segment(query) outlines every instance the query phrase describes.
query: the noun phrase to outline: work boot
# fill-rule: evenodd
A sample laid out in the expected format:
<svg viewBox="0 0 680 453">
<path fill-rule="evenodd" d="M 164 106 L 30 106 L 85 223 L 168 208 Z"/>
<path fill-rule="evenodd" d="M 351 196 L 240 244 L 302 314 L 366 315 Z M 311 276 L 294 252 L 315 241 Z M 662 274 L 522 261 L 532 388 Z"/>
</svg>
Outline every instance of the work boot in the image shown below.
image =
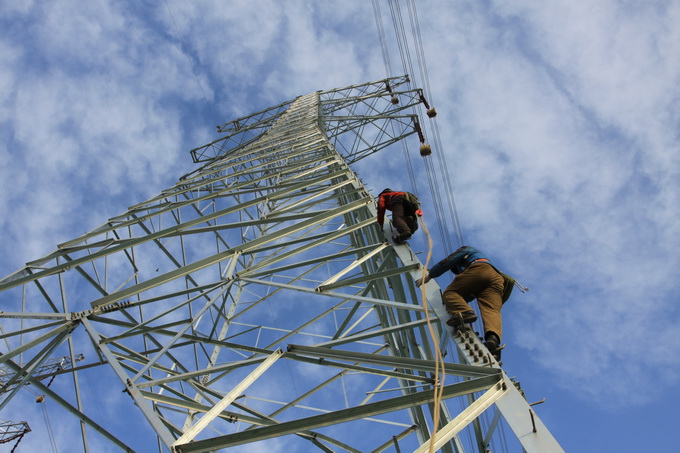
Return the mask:
<svg viewBox="0 0 680 453">
<path fill-rule="evenodd" d="M 470 311 L 452 313 L 451 317 L 446 323 L 446 324 L 455 328 L 459 328 L 467 324 L 475 322 L 478 319 L 474 311 L 468 310 Z"/>
<path fill-rule="evenodd" d="M 492 332 L 488 332 L 485 336 L 485 340 L 484 345 L 494 357 L 498 361 L 500 361 L 501 352 L 500 343 L 500 339 L 496 334 Z"/>
<path fill-rule="evenodd" d="M 412 234 L 410 233 L 401 233 L 403 234 L 399 234 L 394 238 L 394 242 L 397 244 L 401 244 L 405 242 L 407 240 L 411 238 Z"/>
</svg>

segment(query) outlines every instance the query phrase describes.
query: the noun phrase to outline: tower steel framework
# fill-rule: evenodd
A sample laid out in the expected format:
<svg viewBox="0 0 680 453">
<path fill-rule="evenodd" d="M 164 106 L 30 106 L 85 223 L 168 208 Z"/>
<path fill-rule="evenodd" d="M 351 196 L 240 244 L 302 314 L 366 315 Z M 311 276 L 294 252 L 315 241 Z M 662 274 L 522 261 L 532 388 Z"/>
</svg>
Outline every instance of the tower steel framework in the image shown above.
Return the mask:
<svg viewBox="0 0 680 453">
<path fill-rule="evenodd" d="M 446 319 L 435 280 L 423 287 L 429 308 L 424 307 L 414 282 L 423 267 L 408 245 L 392 245 L 377 224 L 375 201 L 349 165 L 416 133 L 422 94 L 404 76 L 306 95 L 218 127 L 220 138 L 190 152 L 197 167 L 170 187 L 84 235 L 59 245 L 55 251 L 0 281 L 2 338 L 0 408 L 7 419 L 26 402 L 25 388 L 44 395 L 63 432 L 68 433 L 69 451 L 162 451 L 191 452 L 285 447 L 288 451 L 428 451 L 434 411 L 442 418 L 435 435 L 436 449 L 446 452 L 487 451 L 507 437 L 530 453 L 562 451 L 518 390 L 473 334 L 454 334 L 440 321 Z M 435 347 L 454 341 L 459 357 L 447 358 L 444 377 L 438 381 L 442 400 L 435 399 Z M 428 317 L 434 328 L 434 339 L 428 331 Z"/>
</svg>

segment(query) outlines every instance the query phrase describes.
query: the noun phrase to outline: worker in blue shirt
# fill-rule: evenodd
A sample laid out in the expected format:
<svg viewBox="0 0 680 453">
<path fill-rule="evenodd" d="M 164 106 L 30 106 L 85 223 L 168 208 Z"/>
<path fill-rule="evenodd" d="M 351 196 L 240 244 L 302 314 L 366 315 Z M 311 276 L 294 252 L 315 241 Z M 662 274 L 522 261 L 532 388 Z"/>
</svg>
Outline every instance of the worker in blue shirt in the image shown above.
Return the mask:
<svg viewBox="0 0 680 453">
<path fill-rule="evenodd" d="M 438 277 L 448 270 L 452 271 L 456 276 L 453 281 L 442 294 L 443 301 L 447 311 L 452 316 L 446 323 L 456 328 L 475 321 L 477 316 L 467 303 L 476 298 L 478 302 L 485 331 L 485 344 L 491 353 L 500 358 L 500 343 L 502 332 L 502 321 L 501 314 L 504 279 L 491 263 L 489 259 L 479 250 L 470 246 L 463 246 L 450 255 L 433 266 L 425 277 L 416 281 L 418 287 L 423 283 L 427 283 L 430 279 Z"/>
</svg>

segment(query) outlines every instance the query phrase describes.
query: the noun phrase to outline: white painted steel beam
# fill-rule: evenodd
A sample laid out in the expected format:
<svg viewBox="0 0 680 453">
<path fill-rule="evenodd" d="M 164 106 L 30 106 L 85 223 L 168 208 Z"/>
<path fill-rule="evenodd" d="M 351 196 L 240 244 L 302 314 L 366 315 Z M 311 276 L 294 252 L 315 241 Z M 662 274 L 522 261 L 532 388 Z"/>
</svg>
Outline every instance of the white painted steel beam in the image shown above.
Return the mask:
<svg viewBox="0 0 680 453">
<path fill-rule="evenodd" d="M 277 350 L 257 367 L 243 380 L 230 391 L 221 401 L 216 404 L 197 422 L 178 439 L 173 445 L 175 451 L 179 447 L 191 441 L 216 417 L 250 386 L 285 353 L 281 350 Z"/>
<path fill-rule="evenodd" d="M 502 397 L 506 391 L 502 383 L 498 383 L 477 399 L 457 416 L 443 427 L 435 434 L 433 444 L 429 441 L 421 445 L 414 453 L 425 453 L 432 450 L 436 451 L 440 449 L 470 423 L 478 417 L 496 401 Z"/>
</svg>

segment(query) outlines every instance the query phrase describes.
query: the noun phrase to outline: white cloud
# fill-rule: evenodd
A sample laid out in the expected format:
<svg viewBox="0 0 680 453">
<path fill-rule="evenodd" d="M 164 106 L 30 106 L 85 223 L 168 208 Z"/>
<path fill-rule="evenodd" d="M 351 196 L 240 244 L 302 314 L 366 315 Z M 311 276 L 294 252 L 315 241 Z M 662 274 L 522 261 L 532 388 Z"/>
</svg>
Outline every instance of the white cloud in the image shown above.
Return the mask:
<svg viewBox="0 0 680 453">
<path fill-rule="evenodd" d="M 431 1 L 417 3 L 435 106 L 466 241 L 480 246 L 532 289 L 526 296 L 515 295 L 506 310 L 506 341 L 510 348 L 525 348 L 568 393 L 599 402 L 624 401 L 630 384 L 642 385 L 658 377 L 658 393 L 647 393 L 628 403 L 645 404 L 677 385 L 680 315 L 677 306 L 677 250 L 680 245 L 678 122 L 680 118 L 680 2 L 509 2 L 463 3 Z M 0 69 L 0 216 L 4 275 L 55 247 L 168 186 L 190 168 L 187 150 L 212 140 L 213 126 L 307 93 L 382 78 L 384 69 L 369 2 L 258 1 L 222 2 L 205 0 L 196 2 L 167 1 L 152 6 L 113 2 L 4 2 L 1 7 L 0 56 L 5 63 Z M 392 171 L 403 170 L 402 154 L 385 159 L 380 175 L 368 167 L 359 175 L 372 190 L 396 185 Z M 422 162 L 413 161 L 422 192 L 426 190 Z"/>
</svg>

